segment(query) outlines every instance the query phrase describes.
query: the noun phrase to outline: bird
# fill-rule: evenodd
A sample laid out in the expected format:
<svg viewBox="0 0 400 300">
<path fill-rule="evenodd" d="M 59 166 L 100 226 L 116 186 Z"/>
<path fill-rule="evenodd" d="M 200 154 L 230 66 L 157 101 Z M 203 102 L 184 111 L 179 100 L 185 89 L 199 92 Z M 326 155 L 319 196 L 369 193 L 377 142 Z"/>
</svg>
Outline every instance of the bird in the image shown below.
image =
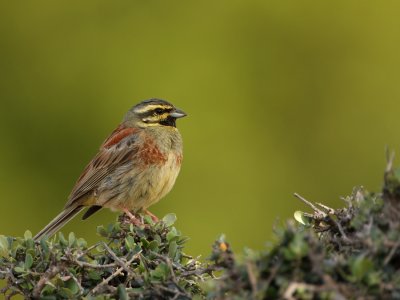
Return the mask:
<svg viewBox="0 0 400 300">
<path fill-rule="evenodd" d="M 103 142 L 98 152 L 85 168 L 75 184 L 62 211 L 47 225 L 35 235 L 34 240 L 39 241 L 45 236 L 50 237 L 85 208 L 88 208 L 81 219 L 86 219 L 102 208 L 108 208 L 114 211 L 121 211 L 128 215 L 134 223 L 136 213 L 143 211 L 155 219 L 154 215 L 148 211 L 148 207 L 156 203 L 171 190 L 179 173 L 183 158 L 182 151 L 182 137 L 176 126 L 176 119 L 186 117 L 186 113 L 165 100 L 154 98 L 140 102 L 129 109 L 122 121 L 112 133 Z"/>
</svg>

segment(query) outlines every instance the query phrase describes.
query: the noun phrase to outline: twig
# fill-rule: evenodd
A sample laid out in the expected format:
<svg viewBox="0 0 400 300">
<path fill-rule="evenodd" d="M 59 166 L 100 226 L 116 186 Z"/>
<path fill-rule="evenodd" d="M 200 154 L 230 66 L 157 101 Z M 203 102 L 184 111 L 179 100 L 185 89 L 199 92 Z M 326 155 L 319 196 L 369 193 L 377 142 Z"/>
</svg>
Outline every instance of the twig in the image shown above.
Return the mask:
<svg viewBox="0 0 400 300">
<path fill-rule="evenodd" d="M 338 222 L 332 218 L 330 217 L 329 219 L 334 223 L 339 231 L 343 238 L 346 242 L 350 242 L 350 241 L 344 231 L 342 227 L 339 222 Z"/>
<path fill-rule="evenodd" d="M 212 273 L 214 271 L 219 270 L 213 266 L 210 266 L 206 268 L 200 268 L 189 271 L 184 271 L 180 273 L 180 277 L 187 277 L 195 275 L 196 276 L 201 278 L 201 275 L 206 274 L 211 275 L 209 276 L 214 277 Z"/>
<path fill-rule="evenodd" d="M 282 264 L 282 263 L 280 260 L 271 270 L 269 276 L 266 281 L 265 284 L 266 287 L 270 287 L 268 286 L 270 285 L 272 281 L 275 277 Z"/>
<path fill-rule="evenodd" d="M 180 295 L 179 294 L 178 292 L 176 295 L 175 293 L 175 296 L 170 300 L 177 300 Z"/>
<path fill-rule="evenodd" d="M 175 274 L 173 266 L 173 262 L 171 261 L 169 257 L 165 257 L 159 254 L 152 251 L 152 253 L 165 262 L 168 266 L 170 270 L 171 278 L 172 276 L 172 281 L 175 285 L 176 287 L 181 293 L 183 295 L 190 298 L 190 295 L 187 294 L 184 289 L 180 286 Z"/>
<path fill-rule="evenodd" d="M 125 268 L 121 267 L 119 268 L 107 278 L 105 279 L 88 293 L 93 295 L 98 292 L 99 289 L 103 286 L 107 284 L 114 278 L 120 274 L 121 274 L 124 269 Z M 127 263 L 129 265 L 137 258 L 138 258 L 142 251 L 141 249 L 139 252 L 134 255 L 133 256 Z"/>
<path fill-rule="evenodd" d="M 68 262 L 71 262 L 81 267 L 86 267 L 96 269 L 102 269 L 114 267 L 116 266 L 116 263 L 105 264 L 101 265 L 88 263 L 83 261 L 80 261 L 76 259 L 70 259 L 62 257 L 61 260 Z"/>
<path fill-rule="evenodd" d="M 165 259 L 165 260 L 168 266 L 169 267 L 173 282 L 177 284 L 178 285 L 175 274 L 171 261 L 167 256 Z"/>
<path fill-rule="evenodd" d="M 321 203 L 317 202 L 315 204 L 323 208 L 327 211 L 328 214 L 334 214 L 335 212 L 335 210 L 334 209 L 327 206 Z"/>
<path fill-rule="evenodd" d="M 283 296 L 284 299 L 289 300 L 296 300 L 296 298 L 294 295 L 295 293 L 299 288 L 311 291 L 313 292 L 316 291 L 316 287 L 313 285 L 302 283 L 297 282 L 293 282 L 291 283 L 290 283 Z"/>
<path fill-rule="evenodd" d="M 257 289 L 257 277 L 254 271 L 255 267 L 254 263 L 250 261 L 247 261 L 246 263 L 246 267 L 248 275 L 252 290 L 252 295 L 254 299 L 256 299 Z"/>
<path fill-rule="evenodd" d="M 324 217 L 326 214 L 326 213 L 318 208 L 313 204 L 309 201 L 304 198 L 297 193 L 294 193 L 294 196 L 303 202 L 307 205 L 309 206 L 315 211 L 323 215 Z"/>
<path fill-rule="evenodd" d="M 45 272 L 40 279 L 37 284 L 32 293 L 32 294 L 35 299 L 39 299 L 42 290 L 48 281 L 50 280 L 59 273 L 60 273 L 63 268 L 63 265 L 56 265 L 58 266 L 54 266 L 50 269 Z"/>
<path fill-rule="evenodd" d="M 85 255 L 90 251 L 100 245 L 102 242 L 99 242 L 91 246 L 84 251 L 79 255 L 78 259 Z"/>
<path fill-rule="evenodd" d="M 186 295 L 188 294 L 182 292 L 178 289 L 173 289 L 163 286 L 159 286 L 158 288 L 167 292 L 174 294 L 176 297 L 176 295 L 181 296 L 189 297 L 189 295 Z"/>
<path fill-rule="evenodd" d="M 383 263 L 384 266 L 386 266 L 390 261 L 395 254 L 397 249 L 399 248 L 400 244 L 400 240 L 398 240 L 392 248 L 388 255 L 386 257 Z"/>
<path fill-rule="evenodd" d="M 114 260 L 116 262 L 129 274 L 132 272 L 126 264 L 122 261 L 121 260 L 109 247 L 106 243 L 103 243 L 103 246 L 112 257 Z"/>
<path fill-rule="evenodd" d="M 349 197 L 340 197 L 339 199 L 343 201 L 348 205 L 350 206 L 351 204 L 351 199 L 350 201 Z"/>
<path fill-rule="evenodd" d="M 385 173 L 389 173 L 392 170 L 394 158 L 395 158 L 395 154 L 394 151 L 390 152 L 389 147 L 386 146 L 386 154 L 387 164 L 386 168 Z"/>
<path fill-rule="evenodd" d="M 76 283 L 78 286 L 80 290 L 80 295 L 82 295 L 84 291 L 84 289 L 81 284 L 81 283 L 72 272 L 68 271 L 68 272 L 73 279 Z"/>
</svg>

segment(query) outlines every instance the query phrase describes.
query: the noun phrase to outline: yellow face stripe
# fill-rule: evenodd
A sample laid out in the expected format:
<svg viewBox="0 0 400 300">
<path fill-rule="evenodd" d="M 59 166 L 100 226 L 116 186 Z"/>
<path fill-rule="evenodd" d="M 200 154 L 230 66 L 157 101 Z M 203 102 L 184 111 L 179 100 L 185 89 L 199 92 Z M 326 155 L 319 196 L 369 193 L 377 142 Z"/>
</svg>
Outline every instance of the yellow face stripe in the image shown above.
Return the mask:
<svg viewBox="0 0 400 300">
<path fill-rule="evenodd" d="M 167 112 L 160 115 L 151 115 L 143 119 L 143 121 L 149 121 L 156 122 L 167 119 L 169 115 L 169 113 Z"/>
<path fill-rule="evenodd" d="M 162 105 L 152 104 L 154 105 L 149 105 L 145 106 L 140 109 L 135 109 L 135 112 L 140 114 L 143 113 L 148 112 L 150 111 L 158 108 L 163 109 L 172 109 L 172 107 L 168 105 Z"/>
<path fill-rule="evenodd" d="M 162 126 L 158 123 L 152 123 L 140 122 L 141 126 L 144 127 L 149 127 Z"/>
<path fill-rule="evenodd" d="M 167 112 L 165 113 L 164 113 L 161 115 L 157 115 L 157 117 L 159 120 L 163 120 L 167 118 L 169 115 L 169 113 Z"/>
</svg>

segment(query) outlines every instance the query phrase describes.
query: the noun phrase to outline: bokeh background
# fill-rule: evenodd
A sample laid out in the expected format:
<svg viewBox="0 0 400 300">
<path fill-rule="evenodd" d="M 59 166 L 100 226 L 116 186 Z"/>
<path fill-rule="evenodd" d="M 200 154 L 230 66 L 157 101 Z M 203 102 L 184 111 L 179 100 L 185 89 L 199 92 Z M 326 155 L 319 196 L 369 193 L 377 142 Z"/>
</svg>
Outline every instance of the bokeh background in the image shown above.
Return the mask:
<svg viewBox="0 0 400 300">
<path fill-rule="evenodd" d="M 234 249 L 239 251 L 246 246 L 260 250 L 271 237 L 273 225 L 293 216 L 294 210 L 307 209 L 291 195 L 296 191 L 310 200 L 323 202 L 334 207 L 342 206 L 340 197 L 351 193 L 353 186 L 362 185 L 371 190 L 379 190 L 385 162 L 385 145 L 400 152 L 400 84 L 400 1 L 235 1 L 49 1 L 0 1 L 0 192 L 0 234 L 22 235 L 27 228 L 36 233 L 61 210 L 77 177 L 105 138 L 119 122 L 128 108 L 141 100 L 156 97 L 167 99 L 188 113 L 188 117 L 179 121 L 178 126 L 184 138 L 185 155 L 183 168 L 173 191 L 151 210 L 160 217 L 173 211 L 178 217 L 177 227 L 191 239 L 187 247 L 189 254 L 207 256 L 212 242 L 221 232 L 226 234 Z M 64 232 L 73 231 L 92 242 L 97 239 L 95 229 L 97 225 L 114 221 L 117 214 L 104 210 L 84 222 L 76 218 L 64 228 Z"/>
</svg>

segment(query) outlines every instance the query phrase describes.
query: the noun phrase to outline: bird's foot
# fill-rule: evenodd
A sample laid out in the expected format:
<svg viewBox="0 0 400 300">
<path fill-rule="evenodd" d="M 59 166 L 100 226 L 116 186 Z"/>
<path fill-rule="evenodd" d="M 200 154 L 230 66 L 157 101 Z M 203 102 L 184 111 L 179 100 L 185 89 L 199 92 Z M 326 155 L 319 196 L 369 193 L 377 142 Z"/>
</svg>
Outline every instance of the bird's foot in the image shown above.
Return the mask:
<svg viewBox="0 0 400 300">
<path fill-rule="evenodd" d="M 127 209 L 125 209 L 127 208 L 123 209 L 124 213 L 128 216 L 132 224 L 136 226 L 140 226 L 143 225 L 143 220 L 141 219 L 139 219 Z"/>
</svg>

